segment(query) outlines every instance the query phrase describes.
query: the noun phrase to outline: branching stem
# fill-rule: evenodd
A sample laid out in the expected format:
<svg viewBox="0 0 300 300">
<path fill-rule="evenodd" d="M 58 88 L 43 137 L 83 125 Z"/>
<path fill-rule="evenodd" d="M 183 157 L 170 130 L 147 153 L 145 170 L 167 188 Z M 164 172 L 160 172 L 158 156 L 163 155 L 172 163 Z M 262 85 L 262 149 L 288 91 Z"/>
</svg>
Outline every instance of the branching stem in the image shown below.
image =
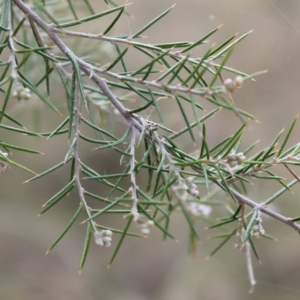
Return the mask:
<svg viewBox="0 0 300 300">
<path fill-rule="evenodd" d="M 134 221 L 137 221 L 139 217 L 138 209 L 137 204 L 138 204 L 138 200 L 137 193 L 138 187 L 136 183 L 135 164 L 136 163 L 135 158 L 135 152 L 136 136 L 136 132 L 135 128 L 131 128 L 130 150 L 130 156 L 131 154 L 130 163 L 130 171 L 129 169 L 131 185 L 130 192 L 133 203 L 132 204 L 131 213 L 133 216 Z"/>
<path fill-rule="evenodd" d="M 75 59 L 78 63 L 79 67 L 99 88 L 124 118 L 132 129 L 130 146 L 131 162 L 130 166 L 132 195 L 134 200 L 132 211 L 137 211 L 136 185 L 134 171 L 135 163 L 134 159 L 135 137 L 136 130 L 143 132 L 146 121 L 133 115 L 116 97 L 111 91 L 107 85 L 106 80 L 97 75 L 96 73 L 104 74 L 123 81 L 129 81 L 155 88 L 166 90 L 170 93 L 176 92 L 180 92 L 204 96 L 213 95 L 214 93 L 227 92 L 221 85 L 220 89 L 215 91 L 208 88 L 192 89 L 180 86 L 167 86 L 154 81 L 144 81 L 138 78 L 124 76 L 99 68 L 95 67 L 76 56 L 72 51 L 58 36 L 58 34 L 66 34 L 79 37 L 93 38 L 114 43 L 123 43 L 134 46 L 139 46 L 139 43 L 129 39 L 111 38 L 101 35 L 95 35 L 80 33 L 58 29 L 54 24 L 48 24 L 41 19 L 27 4 L 20 0 L 12 0 L 28 18 L 34 31 L 38 32 L 34 23 L 44 30 L 66 57 L 70 58 L 71 61 Z M 227 187 L 240 204 L 256 209 L 289 226 L 300 232 L 300 225 L 292 221 L 291 219 L 273 211 L 263 204 L 259 204 L 241 194 L 228 185 L 233 182 L 227 182 L 226 189 L 223 181 L 211 180 L 222 189 L 226 191 Z M 75 161 L 75 179 L 81 202 L 84 206 L 86 211 L 90 219 L 90 215 L 89 209 L 84 198 L 84 191 L 81 185 L 79 176 L 80 174 L 80 161 L 78 153 L 79 119 L 80 121 L 80 97 L 77 87 L 76 100 L 74 107 L 74 137 L 76 140 L 74 146 L 73 153 Z M 156 132 L 152 133 L 146 130 L 145 133 L 145 138 L 150 140 L 154 139 L 161 151 L 163 159 L 166 159 L 171 165 L 172 161 L 172 156 Z M 11 49 L 12 77 L 16 71 L 14 55 L 13 39 L 10 34 L 9 43 Z M 167 54 L 178 59 L 184 58 L 180 52 L 170 52 Z M 208 69 L 211 65 L 219 67 L 210 61 L 204 61 L 204 67 Z M 150 50 L 162 52 L 161 48 L 156 49 L 153 45 Z M 196 59 L 192 60 L 188 58 L 191 63 L 196 64 L 200 62 Z M 44 43 L 37 33 L 39 43 L 44 44 Z M 175 173 L 179 181 L 181 175 Z M 92 226 L 95 227 L 94 222 L 90 222 Z M 247 171 L 251 174 L 252 170 Z"/>
<path fill-rule="evenodd" d="M 75 161 L 74 166 L 74 178 L 80 200 L 80 202 L 84 209 L 86 213 L 90 223 L 95 233 L 97 230 L 95 224 L 95 223 L 91 218 L 90 208 L 89 208 L 85 199 L 84 192 L 84 188 L 82 187 L 80 178 L 81 168 L 80 163 L 81 163 L 79 155 L 78 146 L 80 132 L 79 128 L 79 124 L 81 116 L 80 108 L 81 100 L 80 96 L 81 97 L 78 86 L 78 82 L 76 80 L 75 87 L 75 100 L 73 112 L 74 112 L 74 124 L 73 122 L 74 130 L 73 137 L 75 141 L 73 148 L 73 156 Z"/>
</svg>

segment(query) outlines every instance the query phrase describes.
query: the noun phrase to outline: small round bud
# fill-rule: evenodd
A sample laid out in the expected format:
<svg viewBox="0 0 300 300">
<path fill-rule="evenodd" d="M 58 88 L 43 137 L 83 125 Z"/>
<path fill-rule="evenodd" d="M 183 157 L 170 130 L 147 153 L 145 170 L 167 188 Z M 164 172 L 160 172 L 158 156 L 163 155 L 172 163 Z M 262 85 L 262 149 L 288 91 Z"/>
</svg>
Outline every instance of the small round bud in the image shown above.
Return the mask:
<svg viewBox="0 0 300 300">
<path fill-rule="evenodd" d="M 150 229 L 148 228 L 141 228 L 141 233 L 144 235 L 149 235 L 150 233 Z"/>
<path fill-rule="evenodd" d="M 197 188 L 197 185 L 195 183 L 191 183 L 190 186 L 191 189 L 193 189 Z"/>
<path fill-rule="evenodd" d="M 154 226 L 154 222 L 152 220 L 148 220 L 147 224 L 149 227 Z"/>
<path fill-rule="evenodd" d="M 243 82 L 243 77 L 239 75 L 239 76 L 236 77 L 234 81 L 235 81 L 236 87 L 236 88 L 240 88 L 242 86 Z"/>
<path fill-rule="evenodd" d="M 182 184 L 181 187 L 182 189 L 187 190 L 189 189 L 187 185 L 186 184 Z"/>
<path fill-rule="evenodd" d="M 104 237 L 111 237 L 112 235 L 112 231 L 110 230 L 104 230 L 102 234 Z"/>
<path fill-rule="evenodd" d="M 254 235 L 255 238 L 260 238 L 260 233 L 259 232 L 255 232 Z"/>
<path fill-rule="evenodd" d="M 111 246 L 111 242 L 112 238 L 111 239 L 112 233 L 110 230 L 102 230 L 100 231 L 95 231 L 94 234 L 94 240 L 96 244 L 100 246 L 104 246 L 108 247 Z"/>
<path fill-rule="evenodd" d="M 232 92 L 233 92 L 236 87 L 235 82 L 230 78 L 228 78 L 224 80 L 224 85 L 227 91 Z"/>
<path fill-rule="evenodd" d="M 190 189 L 188 190 L 189 194 L 190 194 L 195 197 L 198 197 L 199 195 L 199 191 L 198 190 L 193 188 L 194 189 Z"/>
<path fill-rule="evenodd" d="M 28 88 L 24 88 L 22 85 L 18 85 L 15 90 L 14 90 L 12 94 L 14 98 L 15 98 L 20 101 L 23 100 L 30 100 L 31 98 L 31 93 L 29 89 Z"/>
<path fill-rule="evenodd" d="M 100 246 L 103 246 L 104 244 L 104 243 L 102 239 L 103 238 L 98 238 L 100 237 L 96 238 L 95 239 L 95 243 Z"/>
</svg>

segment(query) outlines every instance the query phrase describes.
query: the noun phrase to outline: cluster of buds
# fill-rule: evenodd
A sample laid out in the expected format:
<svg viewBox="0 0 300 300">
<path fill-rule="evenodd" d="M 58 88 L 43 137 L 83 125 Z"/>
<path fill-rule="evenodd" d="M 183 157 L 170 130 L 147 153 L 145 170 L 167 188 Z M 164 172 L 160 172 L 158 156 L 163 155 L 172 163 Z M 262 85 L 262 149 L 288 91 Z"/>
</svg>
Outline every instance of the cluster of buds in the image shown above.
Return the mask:
<svg viewBox="0 0 300 300">
<path fill-rule="evenodd" d="M 251 236 L 253 236 L 257 238 L 260 238 L 261 235 L 265 234 L 265 231 L 262 225 L 263 220 L 262 220 L 260 211 L 258 211 L 258 214 L 255 220 L 256 222 L 256 223 L 252 228 L 251 232 Z"/>
<path fill-rule="evenodd" d="M 245 160 L 246 160 L 246 156 L 241 152 L 237 153 L 232 153 L 227 156 L 227 162 L 230 166 L 231 167 L 236 167 L 238 165 L 242 165 Z"/>
<path fill-rule="evenodd" d="M 13 92 L 13 97 L 19 101 L 26 100 L 30 100 L 31 98 L 31 94 L 29 89 L 28 88 L 24 88 L 22 85 L 18 85 Z"/>
<path fill-rule="evenodd" d="M 238 76 L 236 77 L 232 80 L 231 78 L 228 78 L 224 80 L 224 85 L 226 89 L 228 92 L 232 92 L 236 89 L 241 87 L 243 82 L 243 78 L 242 76 Z"/>
<path fill-rule="evenodd" d="M 188 204 L 187 209 L 190 214 L 196 217 L 203 216 L 209 216 L 209 215 L 211 212 L 211 207 L 207 205 L 201 204 L 194 202 L 192 202 Z"/>
<path fill-rule="evenodd" d="M 191 195 L 195 197 L 198 197 L 199 195 L 199 190 L 197 189 L 197 185 L 195 183 L 191 183 L 188 187 L 187 192 Z"/>
<path fill-rule="evenodd" d="M 94 234 L 94 239 L 96 244 L 100 246 L 110 247 L 111 246 L 112 236 L 112 231 L 108 230 L 102 230 L 100 231 L 95 231 Z"/>
<path fill-rule="evenodd" d="M 8 165 L 7 162 L 1 159 L 3 156 L 4 160 L 6 157 L 7 159 L 8 153 L 2 152 L 0 149 L 0 173 L 4 172 L 6 169 Z"/>
<path fill-rule="evenodd" d="M 199 191 L 196 184 L 192 182 L 193 178 L 187 178 L 185 186 L 186 191 L 191 195 L 195 197 L 198 197 L 199 195 Z"/>
<path fill-rule="evenodd" d="M 136 224 L 137 226 L 140 230 L 141 234 L 145 235 L 149 235 L 150 233 L 150 229 L 154 224 L 155 223 L 151 220 L 149 220 L 143 215 L 139 214 L 138 219 L 137 217 Z"/>
</svg>

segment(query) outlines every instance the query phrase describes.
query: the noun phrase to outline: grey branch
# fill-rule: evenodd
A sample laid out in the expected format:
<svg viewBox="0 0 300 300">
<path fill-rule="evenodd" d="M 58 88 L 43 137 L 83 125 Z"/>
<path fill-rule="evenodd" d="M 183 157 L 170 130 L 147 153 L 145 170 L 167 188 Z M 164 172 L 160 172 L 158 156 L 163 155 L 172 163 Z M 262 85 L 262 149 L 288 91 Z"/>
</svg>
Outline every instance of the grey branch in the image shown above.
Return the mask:
<svg viewBox="0 0 300 300">
<path fill-rule="evenodd" d="M 130 112 L 114 95 L 109 88 L 104 79 L 95 74 L 95 71 L 112 76 L 117 79 L 122 79 L 119 75 L 108 72 L 95 67 L 87 63 L 73 54 L 73 53 L 57 35 L 57 33 L 63 33 L 78 36 L 96 38 L 109 41 L 109 38 L 99 35 L 92 37 L 91 35 L 62 31 L 56 28 L 54 24 L 48 24 L 41 19 L 35 12 L 30 9 L 30 7 L 20 0 L 12 0 L 29 19 L 43 29 L 63 53 L 68 57 L 72 57 L 76 59 L 80 68 L 85 74 L 91 78 L 121 114 L 125 118 L 129 125 L 141 132 L 143 131 L 143 125 L 141 121 L 132 114 Z M 282 222 L 300 232 L 300 225 L 294 222 L 289 218 L 283 216 L 269 209 L 266 205 L 257 203 L 249 199 L 230 187 L 231 192 L 240 204 L 244 204 L 254 209 L 258 209 L 262 212 Z M 176 92 L 176 91 L 194 93 L 204 96 L 209 94 L 209 90 L 203 91 L 202 92 L 198 90 L 193 91 L 180 87 L 173 87 L 167 86 L 169 90 Z M 153 82 L 145 82 L 142 84 L 147 84 L 150 86 L 165 89 L 164 85 Z M 225 188 L 221 182 L 214 182 L 221 188 L 226 191 Z M 134 43 L 131 41 L 121 40 L 117 42 Z M 136 80 L 137 83 L 143 83 L 137 79 L 131 78 L 132 81 Z M 146 132 L 146 137 L 151 138 L 150 134 Z M 180 58 L 179 54 L 173 53 L 178 58 Z M 116 42 L 116 38 L 110 41 L 112 42 Z"/>
</svg>

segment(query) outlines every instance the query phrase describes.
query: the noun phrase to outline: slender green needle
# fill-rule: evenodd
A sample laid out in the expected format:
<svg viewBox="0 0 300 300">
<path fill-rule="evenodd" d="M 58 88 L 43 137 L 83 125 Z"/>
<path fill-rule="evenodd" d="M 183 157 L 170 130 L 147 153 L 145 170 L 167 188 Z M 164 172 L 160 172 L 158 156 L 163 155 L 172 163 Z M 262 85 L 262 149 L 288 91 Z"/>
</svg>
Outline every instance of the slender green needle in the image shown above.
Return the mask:
<svg viewBox="0 0 300 300">
<path fill-rule="evenodd" d="M 128 219 L 127 223 L 116 247 L 109 264 L 108 267 L 110 267 L 110 266 L 114 260 L 116 256 L 120 249 L 125 237 L 126 236 L 131 223 L 133 218 L 132 214 Z"/>
<path fill-rule="evenodd" d="M 213 256 L 216 252 L 222 248 L 230 239 L 231 237 L 235 235 L 238 229 L 233 230 L 226 238 L 225 238 L 221 244 L 210 253 L 209 257 Z"/>
<path fill-rule="evenodd" d="M 65 235 L 69 230 L 77 219 L 82 209 L 82 206 L 79 206 L 79 207 L 70 221 L 66 227 L 58 237 L 53 243 L 50 247 L 48 251 L 45 253 L 47 254 L 54 248 Z"/>
<path fill-rule="evenodd" d="M 79 268 L 79 274 L 81 274 L 82 269 L 85 263 L 88 252 L 90 246 L 91 238 L 93 230 L 91 225 L 92 224 L 88 223 L 87 228 L 86 236 L 82 253 Z"/>
<path fill-rule="evenodd" d="M 290 127 L 284 140 L 280 148 L 277 153 L 277 157 L 280 158 L 280 156 L 284 149 L 287 143 L 294 128 L 298 118 L 298 116 L 297 116 Z"/>
<path fill-rule="evenodd" d="M 7 89 L 4 101 L 3 102 L 3 103 L 0 116 L 0 124 L 1 122 L 5 112 L 6 108 L 10 95 L 13 82 L 13 81 L 14 80 L 10 79 L 8 88 Z"/>
<path fill-rule="evenodd" d="M 106 35 L 113 27 L 117 22 L 122 15 L 124 11 L 125 5 L 120 11 L 116 17 L 108 27 L 103 33 L 103 35 Z"/>
<path fill-rule="evenodd" d="M 58 28 L 64 28 L 73 26 L 81 24 L 85 22 L 89 22 L 89 21 L 102 17 L 106 15 L 108 15 L 116 11 L 123 10 L 124 8 L 124 4 L 123 6 L 119 6 L 103 12 L 89 16 L 89 17 L 84 18 L 74 21 L 66 23 L 60 24 L 57 25 Z"/>
<path fill-rule="evenodd" d="M 139 36 L 145 31 L 158 21 L 168 13 L 169 13 L 169 11 L 176 5 L 174 5 L 168 9 L 157 17 L 150 22 L 137 32 L 131 37 L 134 38 L 135 38 Z"/>
</svg>

